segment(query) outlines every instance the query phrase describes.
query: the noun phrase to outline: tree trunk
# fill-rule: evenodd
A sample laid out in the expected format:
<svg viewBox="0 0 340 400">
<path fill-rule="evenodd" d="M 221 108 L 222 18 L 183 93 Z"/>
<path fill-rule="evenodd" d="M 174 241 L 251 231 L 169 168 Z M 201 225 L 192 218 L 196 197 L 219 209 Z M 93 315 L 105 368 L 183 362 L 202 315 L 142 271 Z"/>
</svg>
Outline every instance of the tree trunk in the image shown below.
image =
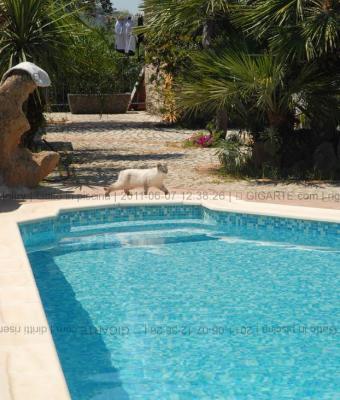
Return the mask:
<svg viewBox="0 0 340 400">
<path fill-rule="evenodd" d="M 203 28 L 202 41 L 202 45 L 204 49 L 208 48 L 210 47 L 213 34 L 213 27 L 212 22 L 208 20 L 204 25 Z"/>
<path fill-rule="evenodd" d="M 216 125 L 217 131 L 219 131 L 223 132 L 224 136 L 226 136 L 228 131 L 228 114 L 226 110 L 226 109 L 221 108 L 223 109 L 221 109 L 217 111 L 216 120 Z"/>
</svg>

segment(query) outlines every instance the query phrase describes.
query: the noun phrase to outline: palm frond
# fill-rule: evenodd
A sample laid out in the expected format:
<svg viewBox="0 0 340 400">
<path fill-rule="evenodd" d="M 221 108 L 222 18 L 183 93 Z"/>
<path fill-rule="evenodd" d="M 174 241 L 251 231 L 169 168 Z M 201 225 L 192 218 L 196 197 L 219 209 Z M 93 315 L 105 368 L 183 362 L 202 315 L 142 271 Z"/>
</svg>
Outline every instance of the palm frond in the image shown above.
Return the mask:
<svg viewBox="0 0 340 400">
<path fill-rule="evenodd" d="M 228 13 L 229 7 L 236 1 L 216 0 L 184 0 L 180 1 L 174 0 L 145 0 L 142 9 L 144 10 L 146 17 L 146 29 L 148 30 L 152 29 L 156 32 L 169 31 L 176 31 L 179 29 L 184 33 L 192 33 L 204 24 L 207 19 L 220 14 L 224 14 Z"/>
<path fill-rule="evenodd" d="M 212 109 L 216 109 L 233 104 L 237 105 L 241 101 L 254 100 L 254 104 L 260 111 L 267 107 L 273 111 L 277 111 L 280 106 L 277 96 L 282 86 L 283 79 L 285 72 L 285 66 L 268 54 L 253 55 L 241 50 L 230 50 L 230 49 L 219 55 L 211 51 L 199 53 L 193 56 L 193 72 L 188 79 L 183 79 L 180 85 L 179 96 L 179 101 L 182 107 L 187 108 L 193 108 L 208 107 Z"/>
<path fill-rule="evenodd" d="M 268 39 L 272 48 L 276 53 L 301 59 L 304 57 L 310 60 L 328 53 L 334 53 L 339 49 L 340 29 L 340 4 L 338 0 L 313 0 L 309 1 L 297 0 L 272 0 L 270 1 L 264 0 L 254 1 L 249 4 L 240 6 L 233 16 L 233 21 L 247 31 L 249 35 L 255 35 L 261 39 Z"/>
<path fill-rule="evenodd" d="M 304 114 L 312 114 L 310 106 L 319 102 L 320 106 L 317 114 L 320 119 L 339 118 L 333 107 L 320 107 L 330 103 L 339 95 L 339 75 L 329 75 L 320 69 L 316 62 L 304 64 L 294 75 L 285 59 L 281 59 L 270 54 L 250 54 L 244 49 L 234 50 L 228 49 L 222 54 L 217 54 L 212 51 L 207 51 L 193 55 L 193 63 L 192 72 L 181 80 L 177 87 L 178 104 L 181 109 L 197 112 L 203 109 L 214 111 L 223 108 L 235 111 L 240 115 L 246 110 L 259 116 L 268 118 L 270 124 L 279 124 L 300 108 Z M 329 116 L 333 113 L 333 117 Z"/>
</svg>

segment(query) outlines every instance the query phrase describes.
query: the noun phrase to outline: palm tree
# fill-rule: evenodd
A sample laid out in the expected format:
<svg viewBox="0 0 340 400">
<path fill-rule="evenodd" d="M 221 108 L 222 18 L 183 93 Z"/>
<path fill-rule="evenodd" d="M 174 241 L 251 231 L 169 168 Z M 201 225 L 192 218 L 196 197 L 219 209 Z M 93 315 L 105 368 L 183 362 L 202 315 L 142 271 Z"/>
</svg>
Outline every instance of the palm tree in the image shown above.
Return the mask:
<svg viewBox="0 0 340 400">
<path fill-rule="evenodd" d="M 203 48 L 209 48 L 217 37 L 229 35 L 234 35 L 235 31 L 229 21 L 229 13 L 232 6 L 237 3 L 237 0 L 185 0 L 181 1 L 173 0 L 144 0 L 143 8 L 146 16 L 146 24 L 144 31 L 146 37 L 147 61 L 156 65 L 158 69 L 163 69 L 169 74 L 176 76 L 190 67 L 191 61 L 188 55 L 192 50 L 200 50 Z M 225 121 L 224 115 L 217 111 L 218 116 L 217 120 L 223 122 Z M 226 130 L 226 125 L 224 122 L 223 126 Z"/>
<path fill-rule="evenodd" d="M 228 13 L 229 6 L 233 1 L 219 0 L 185 0 L 181 1 L 173 0 L 144 0 L 143 8 L 147 18 L 147 29 L 156 32 L 178 31 L 180 29 L 183 34 L 194 33 L 197 29 L 202 28 L 208 19 L 211 18 Z"/>
<path fill-rule="evenodd" d="M 292 124 L 293 118 L 291 114 L 297 107 L 312 121 L 330 121 L 333 132 L 338 122 L 339 108 L 334 98 L 339 80 L 338 70 L 340 13 L 340 5 L 339 1 L 325 0 L 302 1 L 298 0 L 262 0 L 247 2 L 203 1 L 189 0 L 181 2 L 169 0 L 160 2 L 156 0 L 145 0 L 147 8 L 152 16 L 150 23 L 159 32 L 164 24 L 170 32 L 179 29 L 183 33 L 193 32 L 211 16 L 216 17 L 227 14 L 239 36 L 239 41 L 234 34 L 228 44 L 224 37 L 224 43 L 218 47 L 218 42 L 211 45 L 215 52 L 193 52 L 191 59 L 190 70 L 186 70 L 179 86 L 179 95 L 182 108 L 188 107 L 217 109 L 228 106 L 235 109 L 244 110 L 245 101 L 261 115 L 266 114 L 267 122 L 271 125 L 282 125 L 283 121 Z M 229 25 L 223 25 L 229 36 L 232 31 Z M 249 49 L 249 40 L 258 44 Z M 317 109 L 317 118 L 313 117 Z M 243 49 L 248 42 L 248 49 Z"/>
<path fill-rule="evenodd" d="M 338 117 L 330 106 L 331 99 L 336 96 L 338 89 L 336 75 L 332 76 L 320 71 L 316 62 L 306 64 L 300 67 L 298 74 L 292 74 L 290 66 L 285 60 L 267 53 L 259 54 L 251 54 L 245 49 L 238 48 L 225 50 L 222 55 L 212 51 L 201 52 L 193 55 L 193 69 L 178 83 L 178 102 L 182 108 L 194 110 L 210 109 L 214 110 L 225 107 L 231 111 L 240 115 L 247 121 L 247 114 L 256 115 L 260 119 L 265 119 L 267 126 L 286 134 L 294 129 L 294 116 L 297 110 L 311 118 L 317 106 L 319 119 L 332 120 L 335 124 Z"/>
<path fill-rule="evenodd" d="M 215 113 L 222 109 L 227 109 L 232 118 L 236 119 L 258 137 L 265 131 L 278 135 L 283 147 L 290 141 L 289 137 L 299 121 L 313 133 L 320 136 L 320 140 L 332 140 L 336 143 L 337 127 L 340 123 L 339 88 L 339 78 L 340 3 L 336 0 L 266 0 L 214 1 L 184 0 L 180 2 L 175 0 L 145 0 L 145 10 L 149 18 L 147 30 L 156 41 L 171 34 L 187 38 L 186 60 L 176 77 L 177 87 L 177 103 L 181 110 L 202 111 Z M 196 35 L 201 35 L 210 20 L 219 27 L 213 36 L 208 49 L 198 45 L 194 46 Z M 169 54 L 173 53 L 181 47 L 181 40 L 173 40 Z M 160 57 L 160 66 L 165 59 Z"/>
<path fill-rule="evenodd" d="M 234 20 L 238 22 L 249 34 L 268 40 L 273 51 L 282 55 L 294 58 L 310 60 L 339 51 L 340 37 L 340 4 L 338 0 L 312 0 L 308 1 L 294 0 L 256 0 L 247 5 L 240 6 L 236 12 Z"/>
</svg>

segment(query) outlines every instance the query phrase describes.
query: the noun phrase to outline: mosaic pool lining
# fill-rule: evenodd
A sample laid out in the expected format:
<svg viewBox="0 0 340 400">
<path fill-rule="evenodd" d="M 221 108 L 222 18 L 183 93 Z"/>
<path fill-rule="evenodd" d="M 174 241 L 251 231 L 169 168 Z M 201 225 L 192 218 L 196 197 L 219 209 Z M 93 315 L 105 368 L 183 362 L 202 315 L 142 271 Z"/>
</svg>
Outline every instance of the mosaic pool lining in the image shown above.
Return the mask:
<svg viewBox="0 0 340 400">
<path fill-rule="evenodd" d="M 274 235 L 281 231 L 290 232 L 290 240 L 299 241 L 301 234 L 313 241 L 313 245 L 322 243 L 330 234 L 337 243 L 340 232 L 340 224 L 336 223 L 259 215 L 222 211 L 211 210 L 203 206 L 189 205 L 151 205 L 149 206 L 119 206 L 103 208 L 85 209 L 74 211 L 60 211 L 57 217 L 31 222 L 24 222 L 19 224 L 21 234 L 26 247 L 45 244 L 57 240 L 59 235 L 73 234 L 77 227 L 85 227 L 90 228 L 101 224 L 105 225 L 115 223 L 122 223 L 128 221 L 153 221 L 176 220 L 200 220 L 207 224 L 217 224 L 222 226 L 226 229 L 233 229 L 235 234 L 238 230 L 246 230 L 257 233 L 257 239 L 271 232 L 271 240 L 279 240 L 279 236 Z"/>
</svg>

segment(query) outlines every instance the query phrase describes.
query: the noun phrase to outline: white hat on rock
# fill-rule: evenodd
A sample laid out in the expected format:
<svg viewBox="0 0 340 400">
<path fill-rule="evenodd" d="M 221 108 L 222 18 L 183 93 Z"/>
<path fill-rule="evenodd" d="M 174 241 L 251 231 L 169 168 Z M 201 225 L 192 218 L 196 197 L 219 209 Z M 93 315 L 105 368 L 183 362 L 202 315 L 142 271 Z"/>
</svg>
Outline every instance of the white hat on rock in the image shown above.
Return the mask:
<svg viewBox="0 0 340 400">
<path fill-rule="evenodd" d="M 6 72 L 3 76 L 1 82 L 2 84 L 7 78 L 11 72 L 16 71 L 24 71 L 28 73 L 31 77 L 38 87 L 48 87 L 51 85 L 51 81 L 47 72 L 40 68 L 36 65 L 30 62 L 22 62 L 13 67 Z"/>
</svg>

